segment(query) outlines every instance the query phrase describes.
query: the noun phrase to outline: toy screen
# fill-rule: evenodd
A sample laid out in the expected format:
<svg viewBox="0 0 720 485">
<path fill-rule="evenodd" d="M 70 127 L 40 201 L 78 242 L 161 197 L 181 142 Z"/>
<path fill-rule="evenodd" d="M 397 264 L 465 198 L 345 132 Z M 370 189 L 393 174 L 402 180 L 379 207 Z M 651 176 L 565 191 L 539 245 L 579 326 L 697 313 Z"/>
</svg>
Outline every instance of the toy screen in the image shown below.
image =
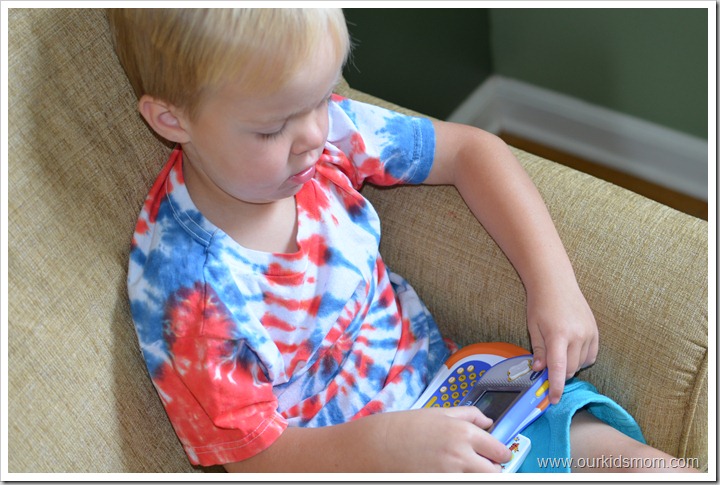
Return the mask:
<svg viewBox="0 0 720 485">
<path fill-rule="evenodd" d="M 521 391 L 486 391 L 474 405 L 476 407 L 482 411 L 484 415 L 496 421 L 514 401 Z"/>
</svg>

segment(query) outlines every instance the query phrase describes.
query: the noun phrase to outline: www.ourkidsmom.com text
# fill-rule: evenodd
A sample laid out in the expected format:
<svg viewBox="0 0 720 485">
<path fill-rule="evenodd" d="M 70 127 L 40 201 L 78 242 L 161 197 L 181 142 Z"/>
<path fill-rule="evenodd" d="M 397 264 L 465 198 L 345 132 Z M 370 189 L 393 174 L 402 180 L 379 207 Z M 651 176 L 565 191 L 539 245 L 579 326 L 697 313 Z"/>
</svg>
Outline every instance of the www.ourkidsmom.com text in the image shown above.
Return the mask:
<svg viewBox="0 0 720 485">
<path fill-rule="evenodd" d="M 675 458 L 669 459 L 654 457 L 656 458 L 642 457 L 627 457 L 620 455 L 611 455 L 588 458 L 537 458 L 538 467 L 542 469 L 564 469 L 609 470 L 634 469 L 639 470 L 668 469 L 699 468 L 699 458 Z"/>
</svg>

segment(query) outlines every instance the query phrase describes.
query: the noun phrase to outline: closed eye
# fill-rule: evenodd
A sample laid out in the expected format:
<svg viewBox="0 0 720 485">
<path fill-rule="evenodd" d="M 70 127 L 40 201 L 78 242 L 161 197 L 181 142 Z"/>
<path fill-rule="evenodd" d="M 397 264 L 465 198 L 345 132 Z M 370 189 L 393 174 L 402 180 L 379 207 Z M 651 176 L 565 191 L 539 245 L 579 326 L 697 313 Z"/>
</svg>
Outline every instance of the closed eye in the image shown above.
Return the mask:
<svg viewBox="0 0 720 485">
<path fill-rule="evenodd" d="M 280 129 L 273 132 L 267 133 L 257 133 L 257 134 L 261 139 L 265 140 L 269 140 L 273 139 L 277 137 L 283 133 L 285 128 L 284 124 Z"/>
<path fill-rule="evenodd" d="M 281 128 L 275 131 L 267 133 L 256 133 L 260 138 L 264 140 L 271 140 L 281 135 L 284 131 L 287 124 L 287 119 Z M 333 93 L 331 93 L 323 98 L 319 103 L 313 110 L 319 109 L 323 109 L 327 105 L 331 99 Z M 303 113 L 299 113 L 289 117 L 288 120 L 298 116 Z"/>
</svg>

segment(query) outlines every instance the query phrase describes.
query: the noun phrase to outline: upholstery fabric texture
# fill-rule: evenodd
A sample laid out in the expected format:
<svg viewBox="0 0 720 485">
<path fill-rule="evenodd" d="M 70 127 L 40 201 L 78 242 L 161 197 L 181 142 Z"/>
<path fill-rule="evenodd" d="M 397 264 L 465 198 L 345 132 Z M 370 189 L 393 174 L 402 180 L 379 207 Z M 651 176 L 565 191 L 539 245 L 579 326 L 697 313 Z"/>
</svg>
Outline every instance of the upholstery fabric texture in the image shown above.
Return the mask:
<svg viewBox="0 0 720 485">
<path fill-rule="evenodd" d="M 143 199 L 172 148 L 152 134 L 135 110 L 136 100 L 113 51 L 104 12 L 96 9 L 9 9 L 8 377 L 8 472 L 186 472 L 215 471 L 190 466 L 146 374 L 130 317 L 125 281 L 130 240 Z M 597 364 L 579 374 L 627 409 L 639 422 L 649 443 L 675 456 L 700 459 L 701 468 L 708 462 L 708 241 L 707 223 L 553 162 L 512 149 L 539 188 L 551 212 L 600 327 L 601 349 Z M 379 212 L 383 226 L 382 254 L 388 265 L 408 279 L 428 305 L 446 335 L 464 344 L 482 341 L 505 341 L 528 347 L 524 288 L 510 263 L 471 214 L 453 187 L 366 188 L 364 192 Z M 343 95 L 409 112 L 342 84 L 337 91 Z"/>
</svg>

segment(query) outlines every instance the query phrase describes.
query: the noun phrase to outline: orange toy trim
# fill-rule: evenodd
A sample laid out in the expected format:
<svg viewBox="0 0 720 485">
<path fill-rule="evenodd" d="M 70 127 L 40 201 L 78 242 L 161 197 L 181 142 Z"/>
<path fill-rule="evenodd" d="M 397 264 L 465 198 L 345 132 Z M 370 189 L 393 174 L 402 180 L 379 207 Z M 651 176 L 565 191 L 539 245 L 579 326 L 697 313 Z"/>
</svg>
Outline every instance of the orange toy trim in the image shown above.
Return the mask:
<svg viewBox="0 0 720 485">
<path fill-rule="evenodd" d="M 509 358 L 529 354 L 527 350 L 513 344 L 501 342 L 488 342 L 486 343 L 478 343 L 469 345 L 462 348 L 455 353 L 446 361 L 445 365 L 450 368 L 457 362 L 466 357 L 474 355 L 487 354 L 497 355 L 501 357 Z"/>
</svg>

